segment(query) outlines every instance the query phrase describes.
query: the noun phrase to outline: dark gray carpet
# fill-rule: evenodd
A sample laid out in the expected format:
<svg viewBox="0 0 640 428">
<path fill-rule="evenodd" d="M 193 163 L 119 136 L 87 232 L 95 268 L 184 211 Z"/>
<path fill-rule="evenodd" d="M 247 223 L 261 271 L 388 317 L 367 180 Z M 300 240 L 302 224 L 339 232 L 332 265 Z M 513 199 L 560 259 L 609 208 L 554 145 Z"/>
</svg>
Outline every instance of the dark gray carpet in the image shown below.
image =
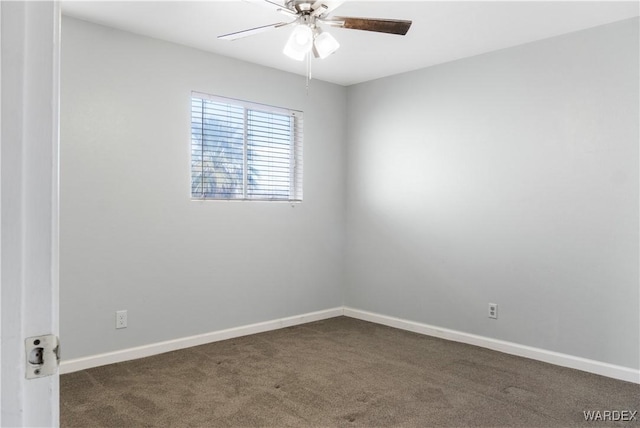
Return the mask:
<svg viewBox="0 0 640 428">
<path fill-rule="evenodd" d="M 268 426 L 272 427 L 337 426 L 485 426 L 586 427 L 620 426 L 640 427 L 640 422 L 585 422 L 583 410 L 640 410 L 640 385 L 616 380 L 457 343 L 429 337 L 344 317 L 210 344 L 151 357 L 73 373 L 61 376 L 61 425 L 82 427 L 105 426 L 118 427 L 141 426 Z"/>
</svg>

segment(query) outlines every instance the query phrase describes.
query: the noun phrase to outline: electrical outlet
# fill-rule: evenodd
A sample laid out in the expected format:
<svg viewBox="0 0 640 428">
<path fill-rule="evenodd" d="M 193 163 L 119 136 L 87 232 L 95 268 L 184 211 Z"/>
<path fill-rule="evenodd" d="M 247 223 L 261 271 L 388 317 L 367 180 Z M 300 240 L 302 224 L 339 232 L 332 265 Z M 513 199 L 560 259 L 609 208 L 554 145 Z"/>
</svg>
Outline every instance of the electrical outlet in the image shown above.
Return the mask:
<svg viewBox="0 0 640 428">
<path fill-rule="evenodd" d="M 116 329 L 120 329 L 128 327 L 127 326 L 127 310 L 119 310 L 121 311 L 116 311 Z"/>
<path fill-rule="evenodd" d="M 489 318 L 496 319 L 498 318 L 498 305 L 494 303 L 489 303 L 488 310 L 488 314 Z"/>
</svg>

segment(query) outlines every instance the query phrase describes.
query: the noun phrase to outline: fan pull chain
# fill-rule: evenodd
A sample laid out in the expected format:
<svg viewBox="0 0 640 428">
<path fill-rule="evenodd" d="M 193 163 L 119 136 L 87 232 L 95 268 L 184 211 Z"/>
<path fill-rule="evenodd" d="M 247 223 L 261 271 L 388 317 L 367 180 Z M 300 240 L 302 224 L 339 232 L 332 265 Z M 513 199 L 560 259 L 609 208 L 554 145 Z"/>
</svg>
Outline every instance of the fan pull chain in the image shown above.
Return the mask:
<svg viewBox="0 0 640 428">
<path fill-rule="evenodd" d="M 311 54 L 307 52 L 306 58 L 307 62 L 306 66 L 307 70 L 306 83 L 306 93 L 308 96 L 309 90 L 309 84 L 312 77 L 311 74 Z"/>
</svg>

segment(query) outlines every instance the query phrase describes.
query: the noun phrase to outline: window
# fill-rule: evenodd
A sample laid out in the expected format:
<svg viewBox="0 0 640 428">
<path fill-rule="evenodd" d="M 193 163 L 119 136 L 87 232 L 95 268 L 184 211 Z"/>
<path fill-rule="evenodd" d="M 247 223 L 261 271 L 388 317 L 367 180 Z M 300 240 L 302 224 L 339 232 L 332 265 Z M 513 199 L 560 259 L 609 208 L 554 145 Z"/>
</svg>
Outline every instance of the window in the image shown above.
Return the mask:
<svg viewBox="0 0 640 428">
<path fill-rule="evenodd" d="M 262 200 L 302 201 L 302 140 L 303 118 L 301 112 L 192 92 L 191 105 L 191 198 L 206 199 Z"/>
</svg>

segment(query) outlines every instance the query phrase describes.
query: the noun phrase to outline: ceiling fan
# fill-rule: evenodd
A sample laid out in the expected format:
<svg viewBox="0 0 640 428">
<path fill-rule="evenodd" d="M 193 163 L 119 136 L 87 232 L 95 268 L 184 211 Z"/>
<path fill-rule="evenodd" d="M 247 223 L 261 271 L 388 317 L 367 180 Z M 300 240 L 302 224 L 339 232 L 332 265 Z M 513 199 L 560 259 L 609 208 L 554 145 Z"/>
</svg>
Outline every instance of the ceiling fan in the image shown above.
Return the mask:
<svg viewBox="0 0 640 428">
<path fill-rule="evenodd" d="M 291 21 L 272 24 L 218 36 L 218 39 L 227 40 L 234 40 L 271 30 L 287 26 L 295 26 L 282 52 L 293 59 L 301 61 L 311 52 L 317 58 L 325 58 L 335 52 L 340 46 L 337 40 L 329 33 L 323 31 L 319 25 L 400 35 L 406 35 L 413 21 L 404 20 L 360 18 L 354 17 L 329 17 L 330 13 L 342 4 L 344 0 L 335 1 L 325 0 L 288 0 L 283 4 L 268 0 L 252 0 L 251 2 L 264 5 L 291 18 Z"/>
</svg>

